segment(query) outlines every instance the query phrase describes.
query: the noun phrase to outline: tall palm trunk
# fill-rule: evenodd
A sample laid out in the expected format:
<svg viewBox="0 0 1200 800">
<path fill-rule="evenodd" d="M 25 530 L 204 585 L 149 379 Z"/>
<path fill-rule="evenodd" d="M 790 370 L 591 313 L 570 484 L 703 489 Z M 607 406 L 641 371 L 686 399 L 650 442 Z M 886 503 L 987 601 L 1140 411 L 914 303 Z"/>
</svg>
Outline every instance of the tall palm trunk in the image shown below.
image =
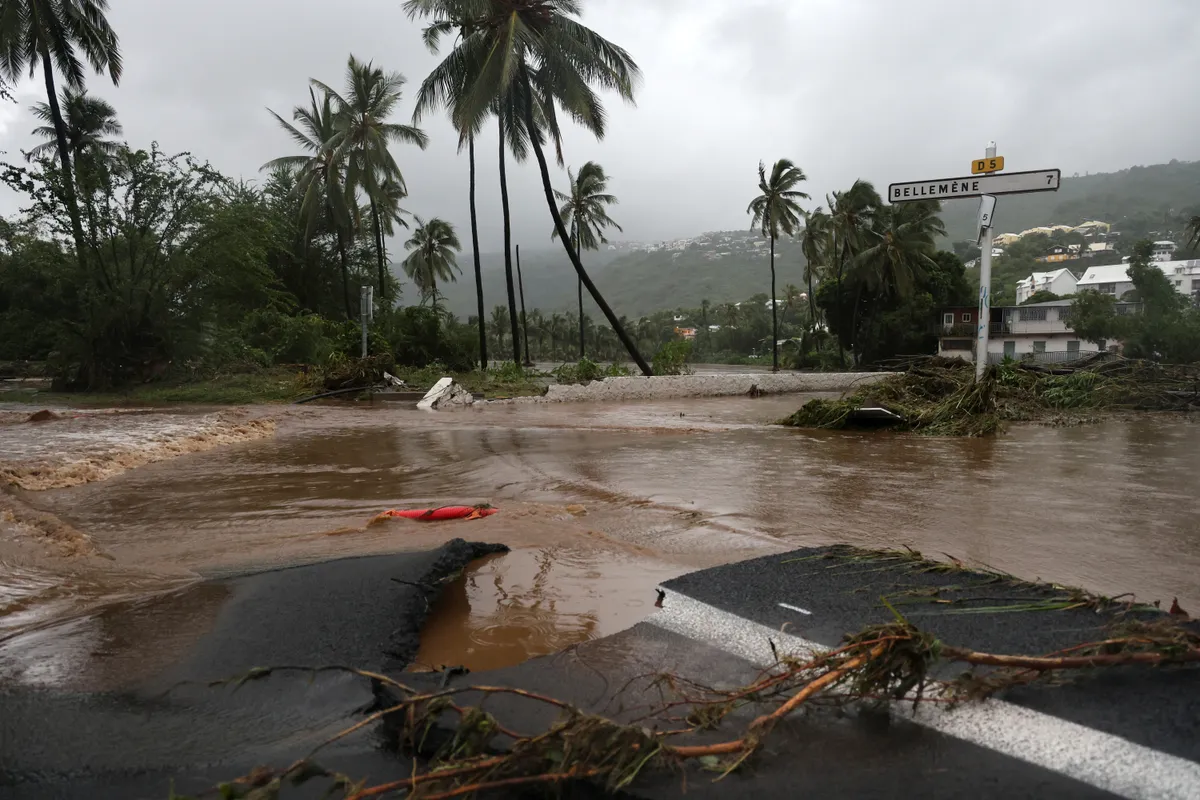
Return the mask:
<svg viewBox="0 0 1200 800">
<path fill-rule="evenodd" d="M 379 212 L 375 198 L 370 197 L 370 208 L 372 216 L 377 259 L 379 292 L 381 302 L 387 302 L 387 290 L 384 242 Z"/>
<path fill-rule="evenodd" d="M 570 241 L 568 233 L 557 206 L 546 159 L 541 142 L 541 132 L 533 118 L 532 90 L 527 70 L 522 68 L 523 89 L 525 93 L 524 114 L 530 137 L 541 175 L 545 197 L 558 235 L 579 278 L 603 313 L 621 342 L 644 375 L 652 377 L 653 371 L 641 354 L 621 323 L 584 269 L 575 248 Z"/>
<path fill-rule="evenodd" d="M 478 319 L 481 369 L 486 370 L 488 365 L 486 324 L 479 244 L 476 204 L 476 168 L 473 136 L 469 136 L 468 141 L 469 165 L 469 202 L 474 269 L 476 282 L 476 292 Z"/>
<path fill-rule="evenodd" d="M 773 231 L 770 237 L 770 261 L 771 285 L 772 331 L 773 372 L 778 372 L 779 368 L 778 337 L 778 317 L 776 297 L 775 245 L 775 236 Z"/>
<path fill-rule="evenodd" d="M 515 247 L 516 255 L 516 265 L 520 304 L 520 319 L 524 344 L 524 366 L 533 366 L 530 354 L 529 345 L 528 322 L 523 291 L 523 279 L 521 269 L 519 244 Z"/>
<path fill-rule="evenodd" d="M 585 322 L 583 302 L 583 285 L 582 280 L 577 280 L 578 309 L 579 333 L 579 359 L 582 361 L 585 357 Z M 579 245 L 578 228 L 578 222 L 573 220 L 572 231 L 572 243 L 575 248 L 577 255 L 581 260 L 581 253 Z"/>
<path fill-rule="evenodd" d="M 520 364 L 520 344 L 512 260 L 510 215 L 507 186 L 506 171 L 504 120 L 503 111 L 498 115 L 499 131 L 499 171 L 502 205 L 506 287 L 513 349 L 513 364 Z"/>
<path fill-rule="evenodd" d="M 347 249 L 343 229 L 336 221 L 331 204 L 327 204 L 327 212 L 330 221 L 336 229 L 336 235 L 346 316 L 348 320 L 353 320 L 354 316 L 350 298 L 348 263 Z"/>
<path fill-rule="evenodd" d="M 78 264 L 82 271 L 86 272 L 85 240 L 73 175 L 65 123 L 58 101 L 54 78 L 53 64 L 48 50 L 44 46 L 40 54 L 42 62 L 45 83 L 62 171 L 63 190 L 70 217 Z"/>
</svg>

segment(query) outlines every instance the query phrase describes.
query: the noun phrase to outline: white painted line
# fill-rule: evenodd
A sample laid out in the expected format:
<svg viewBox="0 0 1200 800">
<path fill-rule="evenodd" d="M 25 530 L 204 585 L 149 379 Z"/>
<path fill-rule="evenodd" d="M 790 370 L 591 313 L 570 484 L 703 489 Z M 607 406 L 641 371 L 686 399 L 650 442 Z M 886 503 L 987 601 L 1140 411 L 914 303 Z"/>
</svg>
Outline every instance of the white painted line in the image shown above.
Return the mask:
<svg viewBox="0 0 1200 800">
<path fill-rule="evenodd" d="M 790 610 L 798 612 L 802 614 L 811 616 L 812 612 L 806 609 L 796 606 L 781 602 L 777 604 L 780 607 Z"/>
<path fill-rule="evenodd" d="M 995 699 L 953 708 L 921 706 L 912 714 L 912 703 L 894 703 L 892 713 L 939 732 L 1065 775 L 1081 782 L 1131 800 L 1192 800 L 1200 796 L 1200 765 L 1085 726 Z M 717 648 L 763 668 L 776 662 L 770 641 L 780 653 L 807 658 L 829 648 L 740 617 L 678 593 L 669 592 L 661 608 L 645 620 L 658 627 Z"/>
</svg>

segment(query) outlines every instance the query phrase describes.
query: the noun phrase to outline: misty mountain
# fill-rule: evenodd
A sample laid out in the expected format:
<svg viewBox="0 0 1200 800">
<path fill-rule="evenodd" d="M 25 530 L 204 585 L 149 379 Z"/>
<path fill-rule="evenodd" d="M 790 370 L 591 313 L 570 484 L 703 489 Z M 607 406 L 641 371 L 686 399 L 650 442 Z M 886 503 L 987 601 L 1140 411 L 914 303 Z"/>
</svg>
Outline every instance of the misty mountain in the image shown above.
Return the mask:
<svg viewBox="0 0 1200 800">
<path fill-rule="evenodd" d="M 1121 229 L 1133 228 L 1132 235 L 1144 235 L 1143 230 L 1170 230 L 1172 221 L 1189 210 L 1200 211 L 1200 162 L 1182 162 L 1174 160 L 1167 164 L 1136 166 L 1117 172 L 1068 177 L 1064 176 L 1059 191 L 998 197 L 995 215 L 995 233 L 1018 232 L 1037 226 L 1055 224 L 1076 225 L 1089 219 L 1115 223 Z M 941 216 L 946 225 L 948 240 L 975 240 L 978 200 L 970 199 L 945 202 Z M 1030 168 L 1054 167 L 1050 165 L 1035 165 Z"/>
<path fill-rule="evenodd" d="M 712 232 L 686 239 L 652 244 L 621 243 L 617 249 L 584 252 L 584 266 L 616 313 L 634 318 L 662 309 L 698 306 L 704 298 L 716 303 L 742 300 L 754 294 L 770 292 L 769 242 L 762 237 L 744 230 Z M 528 252 L 522 249 L 521 260 L 527 310 L 538 308 L 546 312 L 573 310 L 577 305 L 577 281 L 575 272 L 560 245 Z M 456 284 L 443 288 L 448 308 L 463 320 L 477 312 L 470 253 L 458 259 L 464 271 Z M 788 239 L 776 243 L 777 293 L 781 296 L 785 284 L 802 284 L 803 260 L 797 241 Z M 484 293 L 487 312 L 506 300 L 502 253 L 483 256 Z M 585 312 L 592 315 L 600 313 L 585 291 Z"/>
</svg>

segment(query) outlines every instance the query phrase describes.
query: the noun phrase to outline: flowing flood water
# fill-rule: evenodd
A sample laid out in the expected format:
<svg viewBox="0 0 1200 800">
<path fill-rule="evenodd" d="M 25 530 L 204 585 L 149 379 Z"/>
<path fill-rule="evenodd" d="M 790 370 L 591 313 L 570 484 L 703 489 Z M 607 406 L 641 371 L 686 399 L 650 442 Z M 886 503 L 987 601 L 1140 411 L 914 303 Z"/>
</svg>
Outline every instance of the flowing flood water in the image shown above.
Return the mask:
<svg viewBox="0 0 1200 800">
<path fill-rule="evenodd" d="M 1008 572 L 1107 593 L 1200 606 L 1200 427 L 1180 417 L 1133 417 L 1073 428 L 1019 427 L 993 439 L 942 439 L 901 435 L 794 431 L 770 425 L 809 398 L 789 396 L 666 401 L 618 405 L 496 405 L 456 412 L 425 413 L 398 407 L 311 407 L 222 412 L 77 413 L 39 423 L 24 422 L 29 411 L 0 410 L 0 483 L 16 484 L 0 494 L 0 679 L 98 687 L 122 680 L 206 631 L 223 599 L 219 584 L 200 584 L 202 578 L 350 556 L 428 548 L 453 537 L 507 543 L 514 551 L 476 563 L 447 588 L 424 632 L 416 669 L 459 663 L 475 669 L 506 665 L 619 631 L 653 610 L 655 584 L 692 569 L 798 547 L 839 542 L 875 547 L 908 546 Z M 371 519 L 385 508 L 485 503 L 501 510 L 487 519 L 433 524 Z"/>
</svg>

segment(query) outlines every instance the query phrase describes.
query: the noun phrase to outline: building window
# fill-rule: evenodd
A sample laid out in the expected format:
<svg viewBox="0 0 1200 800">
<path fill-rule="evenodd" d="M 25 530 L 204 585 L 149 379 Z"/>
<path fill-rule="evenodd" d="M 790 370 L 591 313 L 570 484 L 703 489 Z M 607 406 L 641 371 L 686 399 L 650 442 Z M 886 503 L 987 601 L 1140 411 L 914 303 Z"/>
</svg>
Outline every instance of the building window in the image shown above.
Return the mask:
<svg viewBox="0 0 1200 800">
<path fill-rule="evenodd" d="M 1019 318 L 1021 322 L 1030 321 L 1045 321 L 1047 318 L 1047 309 L 1044 307 L 1038 307 L 1034 308 L 1019 308 Z"/>
<path fill-rule="evenodd" d="M 1033 341 L 1032 344 L 1032 352 L 1036 354 L 1037 353 L 1046 353 L 1046 341 Z"/>
<path fill-rule="evenodd" d="M 1068 321 L 1070 316 L 1071 310 L 1070 306 L 1058 307 L 1058 316 L 1059 320 L 1064 322 Z"/>
<path fill-rule="evenodd" d="M 961 322 L 966 323 L 971 323 L 971 317 L 972 316 L 970 312 L 963 312 L 961 315 Z"/>
<path fill-rule="evenodd" d="M 1014 358 L 1016 353 L 1016 342 L 1011 340 L 1007 340 L 1003 342 L 1003 355 L 1007 358 Z"/>
<path fill-rule="evenodd" d="M 1102 283 L 1098 285 L 1097 290 L 1102 293 L 1111 294 L 1116 295 L 1116 287 L 1115 283 Z"/>
<path fill-rule="evenodd" d="M 1068 340 L 1067 343 L 1067 353 L 1078 353 L 1080 349 L 1080 342 L 1077 340 Z"/>
<path fill-rule="evenodd" d="M 948 351 L 968 351 L 972 349 L 972 340 L 966 339 L 946 339 L 942 341 L 941 348 L 943 352 Z"/>
<path fill-rule="evenodd" d="M 943 313 L 943 325 L 949 327 L 953 325 L 954 321 L 954 313 Z"/>
</svg>

